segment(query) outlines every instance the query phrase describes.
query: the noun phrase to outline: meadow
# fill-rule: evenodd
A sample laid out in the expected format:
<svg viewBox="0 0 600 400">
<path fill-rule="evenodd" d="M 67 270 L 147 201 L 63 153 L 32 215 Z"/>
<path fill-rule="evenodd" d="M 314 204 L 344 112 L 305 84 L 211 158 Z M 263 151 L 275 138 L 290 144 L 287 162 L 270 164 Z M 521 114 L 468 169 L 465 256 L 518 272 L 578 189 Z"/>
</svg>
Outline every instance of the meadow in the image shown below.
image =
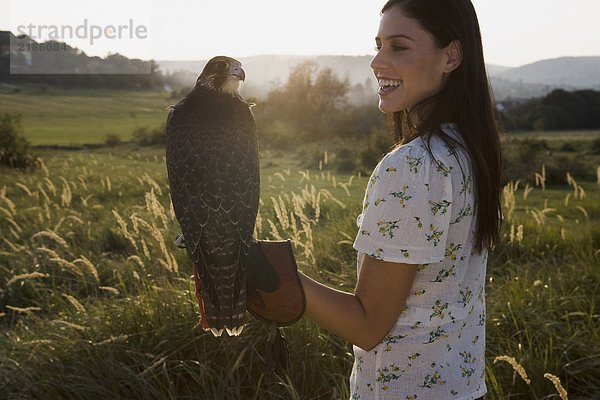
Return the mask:
<svg viewBox="0 0 600 400">
<path fill-rule="evenodd" d="M 197 317 L 191 269 L 185 254 L 172 243 L 178 229 L 169 200 L 163 149 L 128 145 L 79 151 L 40 150 L 41 169 L 25 172 L 2 169 L 0 176 L 0 399 L 347 399 L 352 353 L 349 345 L 304 319 L 285 330 L 291 356 L 290 374 L 265 375 L 262 366 L 268 329 L 248 315 L 248 325 L 240 338 L 215 338 L 195 327 Z M 595 180 L 579 182 L 568 174 L 563 185 L 548 185 L 545 170 L 538 170 L 528 181 L 510 181 L 504 188 L 502 242 L 490 254 L 488 267 L 486 380 L 490 399 L 541 399 L 560 398 L 549 374 L 558 377 L 571 399 L 600 399 L 600 188 Z M 264 239 L 292 238 L 300 270 L 342 290 L 352 290 L 356 281 L 356 255 L 352 246 L 367 176 L 333 171 L 328 163 L 336 155 L 321 151 L 319 162 L 307 168 L 304 161 L 291 154 L 264 150 L 261 162 L 261 206 L 255 235 Z M 507 363 L 500 356 L 510 356 L 524 368 L 529 384 Z"/>
<path fill-rule="evenodd" d="M 46 145 L 75 146 L 83 144 L 96 144 L 103 143 L 107 135 L 117 135 L 124 141 L 131 139 L 132 132 L 137 128 L 149 126 L 153 128 L 164 123 L 167 113 L 166 107 L 176 101 L 170 99 L 166 91 L 152 90 L 68 89 L 53 87 L 30 86 L 22 85 L 17 92 L 13 89 L 0 86 L 0 104 L 2 113 L 15 113 L 24 115 L 23 126 L 28 140 L 34 145 Z"/>
</svg>

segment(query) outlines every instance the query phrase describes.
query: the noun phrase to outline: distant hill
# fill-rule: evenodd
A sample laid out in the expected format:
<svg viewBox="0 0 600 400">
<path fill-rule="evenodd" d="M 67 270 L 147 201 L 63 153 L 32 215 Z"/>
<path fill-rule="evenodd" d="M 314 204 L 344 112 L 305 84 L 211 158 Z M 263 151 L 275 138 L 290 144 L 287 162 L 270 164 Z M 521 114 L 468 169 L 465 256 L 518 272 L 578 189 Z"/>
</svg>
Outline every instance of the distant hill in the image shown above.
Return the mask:
<svg viewBox="0 0 600 400">
<path fill-rule="evenodd" d="M 524 83 L 528 83 L 550 85 L 562 85 L 571 86 L 577 88 L 596 88 L 600 87 L 600 56 L 594 57 L 563 57 L 554 59 L 544 60 L 499 72 L 496 76 L 512 81 L 521 81 Z"/>
<path fill-rule="evenodd" d="M 565 57 L 556 59 L 545 60 L 515 68 L 491 64 L 486 65 L 497 99 L 542 97 L 558 87 L 569 90 L 589 88 L 600 89 L 600 57 Z M 249 78 L 245 85 L 246 92 L 258 97 L 266 95 L 270 90 L 285 83 L 290 72 L 294 66 L 308 60 L 312 60 L 321 68 L 331 68 L 340 78 L 348 77 L 352 85 L 361 84 L 366 87 L 376 88 L 376 83 L 370 68 L 371 56 L 298 56 L 276 55 L 262 55 L 240 58 Z M 179 70 L 185 81 L 179 84 L 191 86 L 208 60 L 197 61 L 157 61 L 162 72 L 173 72 Z"/>
<path fill-rule="evenodd" d="M 503 66 L 499 65 L 491 64 L 487 64 L 486 66 L 488 74 L 488 75 L 493 76 L 497 75 L 501 73 L 511 69 L 512 67 Z"/>
<path fill-rule="evenodd" d="M 352 84 L 364 83 L 368 80 L 374 88 L 376 83 L 369 66 L 371 60 L 371 56 L 306 56 L 284 55 L 260 55 L 249 57 L 239 58 L 249 79 L 247 84 L 259 86 L 267 90 L 283 85 L 287 80 L 290 73 L 295 66 L 304 62 L 311 60 L 315 62 L 319 68 L 330 68 L 341 78 L 348 77 Z M 196 76 L 199 75 L 208 60 L 200 60 L 196 61 L 156 61 L 162 73 L 171 73 L 177 71 L 187 71 Z"/>
</svg>

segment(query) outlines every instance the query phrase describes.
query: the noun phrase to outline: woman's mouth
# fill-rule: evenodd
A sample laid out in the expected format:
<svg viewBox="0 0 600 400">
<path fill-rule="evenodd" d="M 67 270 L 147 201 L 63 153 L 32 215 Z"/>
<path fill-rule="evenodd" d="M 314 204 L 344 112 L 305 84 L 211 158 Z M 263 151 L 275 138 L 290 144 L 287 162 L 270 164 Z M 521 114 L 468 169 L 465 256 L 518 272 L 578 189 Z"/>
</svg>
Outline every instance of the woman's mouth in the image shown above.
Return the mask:
<svg viewBox="0 0 600 400">
<path fill-rule="evenodd" d="M 382 96 L 389 94 L 398 88 L 403 82 L 402 80 L 380 79 L 378 81 L 379 87 L 378 94 Z"/>
</svg>

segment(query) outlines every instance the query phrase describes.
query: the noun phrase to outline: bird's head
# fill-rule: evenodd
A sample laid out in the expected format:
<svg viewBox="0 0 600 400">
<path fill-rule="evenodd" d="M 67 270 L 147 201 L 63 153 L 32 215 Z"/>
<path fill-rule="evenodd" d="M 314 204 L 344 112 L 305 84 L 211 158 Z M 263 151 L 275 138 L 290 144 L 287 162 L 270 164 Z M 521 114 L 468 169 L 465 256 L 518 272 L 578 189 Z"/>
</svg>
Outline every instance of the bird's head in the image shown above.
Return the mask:
<svg viewBox="0 0 600 400">
<path fill-rule="evenodd" d="M 225 92 L 235 96 L 239 96 L 239 90 L 240 82 L 245 80 L 245 71 L 241 68 L 241 64 L 238 60 L 225 56 L 218 56 L 209 60 L 197 80 L 197 84 L 212 90 Z"/>
</svg>

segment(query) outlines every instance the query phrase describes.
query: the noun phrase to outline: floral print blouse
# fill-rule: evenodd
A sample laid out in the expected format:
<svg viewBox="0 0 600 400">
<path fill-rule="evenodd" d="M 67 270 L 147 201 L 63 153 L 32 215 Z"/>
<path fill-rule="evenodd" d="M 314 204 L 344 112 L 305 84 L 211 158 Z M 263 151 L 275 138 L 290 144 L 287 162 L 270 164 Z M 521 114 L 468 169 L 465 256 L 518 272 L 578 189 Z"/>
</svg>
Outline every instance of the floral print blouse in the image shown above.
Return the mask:
<svg viewBox="0 0 600 400">
<path fill-rule="evenodd" d="M 434 159 L 427 151 L 424 138 L 418 138 L 395 149 L 383 158 L 372 173 L 365 194 L 362 213 L 357 220 L 359 228 L 354 247 L 358 252 L 358 265 L 359 273 L 364 255 L 387 261 L 420 265 L 404 310 L 389 333 L 376 347 L 369 351 L 354 346 L 355 359 L 350 379 L 351 400 L 434 400 L 454 399 L 467 400 L 479 398 L 487 392 L 484 379 L 485 359 L 485 305 L 484 292 L 487 257 L 487 249 L 478 254 L 474 252 L 475 210 L 472 175 L 466 152 L 458 146 L 449 146 L 440 137 L 432 136 L 429 143 Z M 454 124 L 445 124 L 441 126 L 445 133 L 461 141 Z"/>
</svg>

